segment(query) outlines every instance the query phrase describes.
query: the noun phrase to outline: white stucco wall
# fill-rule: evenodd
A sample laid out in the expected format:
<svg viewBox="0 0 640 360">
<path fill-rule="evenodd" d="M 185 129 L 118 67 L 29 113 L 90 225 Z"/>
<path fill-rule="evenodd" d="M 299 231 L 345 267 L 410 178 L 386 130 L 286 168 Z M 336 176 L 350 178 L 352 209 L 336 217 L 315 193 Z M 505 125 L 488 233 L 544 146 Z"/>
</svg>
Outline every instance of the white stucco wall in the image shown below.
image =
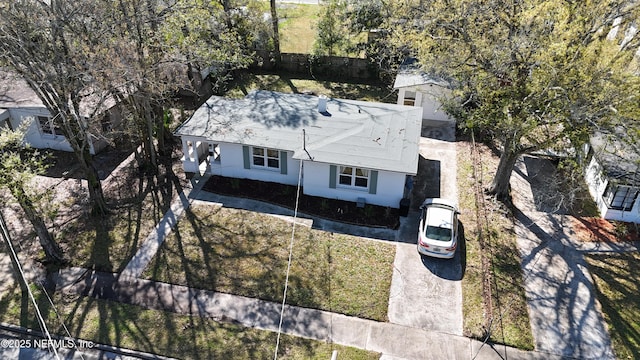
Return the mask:
<svg viewBox="0 0 640 360">
<path fill-rule="evenodd" d="M 365 198 L 367 203 L 377 205 L 398 208 L 404 192 L 405 174 L 396 172 L 378 171 L 377 186 L 376 194 L 371 194 L 367 191 L 358 190 L 347 188 L 340 188 L 338 184 L 335 189 L 329 188 L 330 170 L 330 164 L 308 161 L 304 161 L 303 179 L 304 193 L 308 195 L 317 196 L 334 199 L 356 202 L 358 198 Z"/>
<path fill-rule="evenodd" d="M 640 223 L 640 201 L 636 200 L 631 210 L 625 211 L 608 208 L 603 197 L 605 191 L 608 184 L 608 181 L 603 174 L 601 165 L 597 161 L 595 157 L 592 157 L 585 172 L 585 181 L 589 191 L 596 204 L 602 218 L 610 220 L 633 222 Z"/>
<path fill-rule="evenodd" d="M 416 94 L 415 101 L 416 99 L 416 107 L 419 103 L 423 110 L 422 119 L 425 120 L 450 121 L 455 121 L 455 119 L 450 118 L 444 111 L 441 104 L 438 99 L 442 96 L 450 94 L 450 90 L 436 85 L 420 85 L 422 86 L 407 87 L 399 88 L 397 104 L 402 105 L 404 104 L 404 100 L 407 92 L 415 92 Z"/>
</svg>

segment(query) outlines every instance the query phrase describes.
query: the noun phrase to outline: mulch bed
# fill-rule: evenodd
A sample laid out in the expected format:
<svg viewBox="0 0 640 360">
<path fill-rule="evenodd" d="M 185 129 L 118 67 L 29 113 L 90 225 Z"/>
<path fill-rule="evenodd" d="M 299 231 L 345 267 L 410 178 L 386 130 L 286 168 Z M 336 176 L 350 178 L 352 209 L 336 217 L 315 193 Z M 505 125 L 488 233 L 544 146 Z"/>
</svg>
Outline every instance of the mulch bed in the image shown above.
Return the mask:
<svg viewBox="0 0 640 360">
<path fill-rule="evenodd" d="M 588 242 L 595 242 L 599 241 L 608 242 L 613 242 L 638 241 L 638 230 L 635 224 L 631 223 L 612 221 L 596 217 L 571 217 L 571 225 L 573 230 L 576 234 L 577 240 Z"/>
<path fill-rule="evenodd" d="M 304 195 L 301 187 L 298 211 L 308 214 L 350 224 L 397 229 L 399 225 L 399 209 L 366 204 L 363 208 L 358 208 L 354 202 Z M 212 176 L 204 186 L 203 190 L 213 193 L 260 200 L 292 209 L 295 207 L 296 193 L 296 187 L 277 183 L 217 176 Z"/>
</svg>

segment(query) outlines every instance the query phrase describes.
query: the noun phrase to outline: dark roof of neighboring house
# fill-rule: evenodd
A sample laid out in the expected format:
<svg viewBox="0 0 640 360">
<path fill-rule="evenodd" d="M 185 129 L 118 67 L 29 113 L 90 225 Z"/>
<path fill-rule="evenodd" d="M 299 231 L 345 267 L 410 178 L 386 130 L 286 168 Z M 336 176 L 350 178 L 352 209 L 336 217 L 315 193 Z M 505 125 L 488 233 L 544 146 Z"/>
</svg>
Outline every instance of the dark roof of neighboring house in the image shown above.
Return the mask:
<svg viewBox="0 0 640 360">
<path fill-rule="evenodd" d="M 314 161 L 415 174 L 417 170 L 422 108 L 418 107 L 350 100 L 328 99 L 325 113 L 318 110 L 320 98 L 315 96 L 264 91 L 253 91 L 240 100 L 213 96 L 176 130 L 175 134 L 179 136 L 191 136 L 224 143 L 233 143 L 292 151 L 295 159 L 308 160 L 310 155 Z M 308 155 L 303 146 L 303 128 L 306 135 L 304 141 Z"/>
<path fill-rule="evenodd" d="M 636 186 L 640 185 L 640 172 L 638 171 L 640 167 L 640 152 L 632 146 L 620 140 L 619 134 L 615 135 L 609 134 L 599 133 L 591 136 L 590 143 L 594 151 L 594 155 L 597 159 L 599 164 L 602 166 L 606 176 L 610 179 L 622 184 Z"/>
</svg>

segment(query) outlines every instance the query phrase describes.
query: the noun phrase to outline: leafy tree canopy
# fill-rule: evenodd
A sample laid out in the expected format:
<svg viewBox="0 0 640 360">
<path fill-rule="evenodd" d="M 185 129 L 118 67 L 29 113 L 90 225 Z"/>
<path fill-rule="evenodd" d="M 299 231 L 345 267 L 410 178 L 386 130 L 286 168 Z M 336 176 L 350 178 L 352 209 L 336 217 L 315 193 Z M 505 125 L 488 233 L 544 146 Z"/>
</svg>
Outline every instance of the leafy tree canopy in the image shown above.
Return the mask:
<svg viewBox="0 0 640 360">
<path fill-rule="evenodd" d="M 499 145 L 502 151 L 499 167 L 489 190 L 501 198 L 508 198 L 510 173 L 518 156 L 531 151 L 554 148 L 564 151 L 570 146 L 585 143 L 592 132 L 609 128 L 623 119 L 637 119 L 639 101 L 637 67 L 634 55 L 640 44 L 637 32 L 627 31 L 638 18 L 638 6 L 624 1 L 581 1 L 515 0 L 509 1 L 435 0 L 428 2 L 411 2 L 399 4 L 398 13 L 406 15 L 406 21 L 399 27 L 397 40 L 411 45 L 426 71 L 451 79 L 455 97 L 446 101 L 447 110 L 459 119 L 461 127 L 480 130 L 490 135 Z M 619 36 L 612 36 L 617 28 Z"/>
</svg>

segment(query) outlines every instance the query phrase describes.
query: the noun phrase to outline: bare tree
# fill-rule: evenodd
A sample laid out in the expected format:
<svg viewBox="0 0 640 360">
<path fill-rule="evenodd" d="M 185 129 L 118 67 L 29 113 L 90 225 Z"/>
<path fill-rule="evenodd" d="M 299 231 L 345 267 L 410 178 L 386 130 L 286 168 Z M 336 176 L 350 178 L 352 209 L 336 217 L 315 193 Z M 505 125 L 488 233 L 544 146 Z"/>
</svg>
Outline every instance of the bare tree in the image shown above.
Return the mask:
<svg viewBox="0 0 640 360">
<path fill-rule="evenodd" d="M 94 214 L 103 215 L 108 212 L 100 181 L 91 152 L 93 138 L 96 134 L 91 131 L 99 120 L 99 116 L 109 96 L 106 92 L 96 86 L 91 75 L 91 58 L 89 53 L 96 42 L 95 37 L 90 27 L 91 19 L 87 14 L 92 14 L 95 8 L 92 1 L 77 2 L 57 0 L 46 1 L 24 0 L 0 4 L 0 57 L 27 82 L 50 112 L 71 146 L 84 173 Z"/>
<path fill-rule="evenodd" d="M 281 60 L 280 42 L 279 37 L 279 28 L 277 10 L 277 5 L 275 0 L 270 0 L 270 5 L 271 19 L 273 31 L 274 55 L 276 67 L 280 64 Z"/>
</svg>

